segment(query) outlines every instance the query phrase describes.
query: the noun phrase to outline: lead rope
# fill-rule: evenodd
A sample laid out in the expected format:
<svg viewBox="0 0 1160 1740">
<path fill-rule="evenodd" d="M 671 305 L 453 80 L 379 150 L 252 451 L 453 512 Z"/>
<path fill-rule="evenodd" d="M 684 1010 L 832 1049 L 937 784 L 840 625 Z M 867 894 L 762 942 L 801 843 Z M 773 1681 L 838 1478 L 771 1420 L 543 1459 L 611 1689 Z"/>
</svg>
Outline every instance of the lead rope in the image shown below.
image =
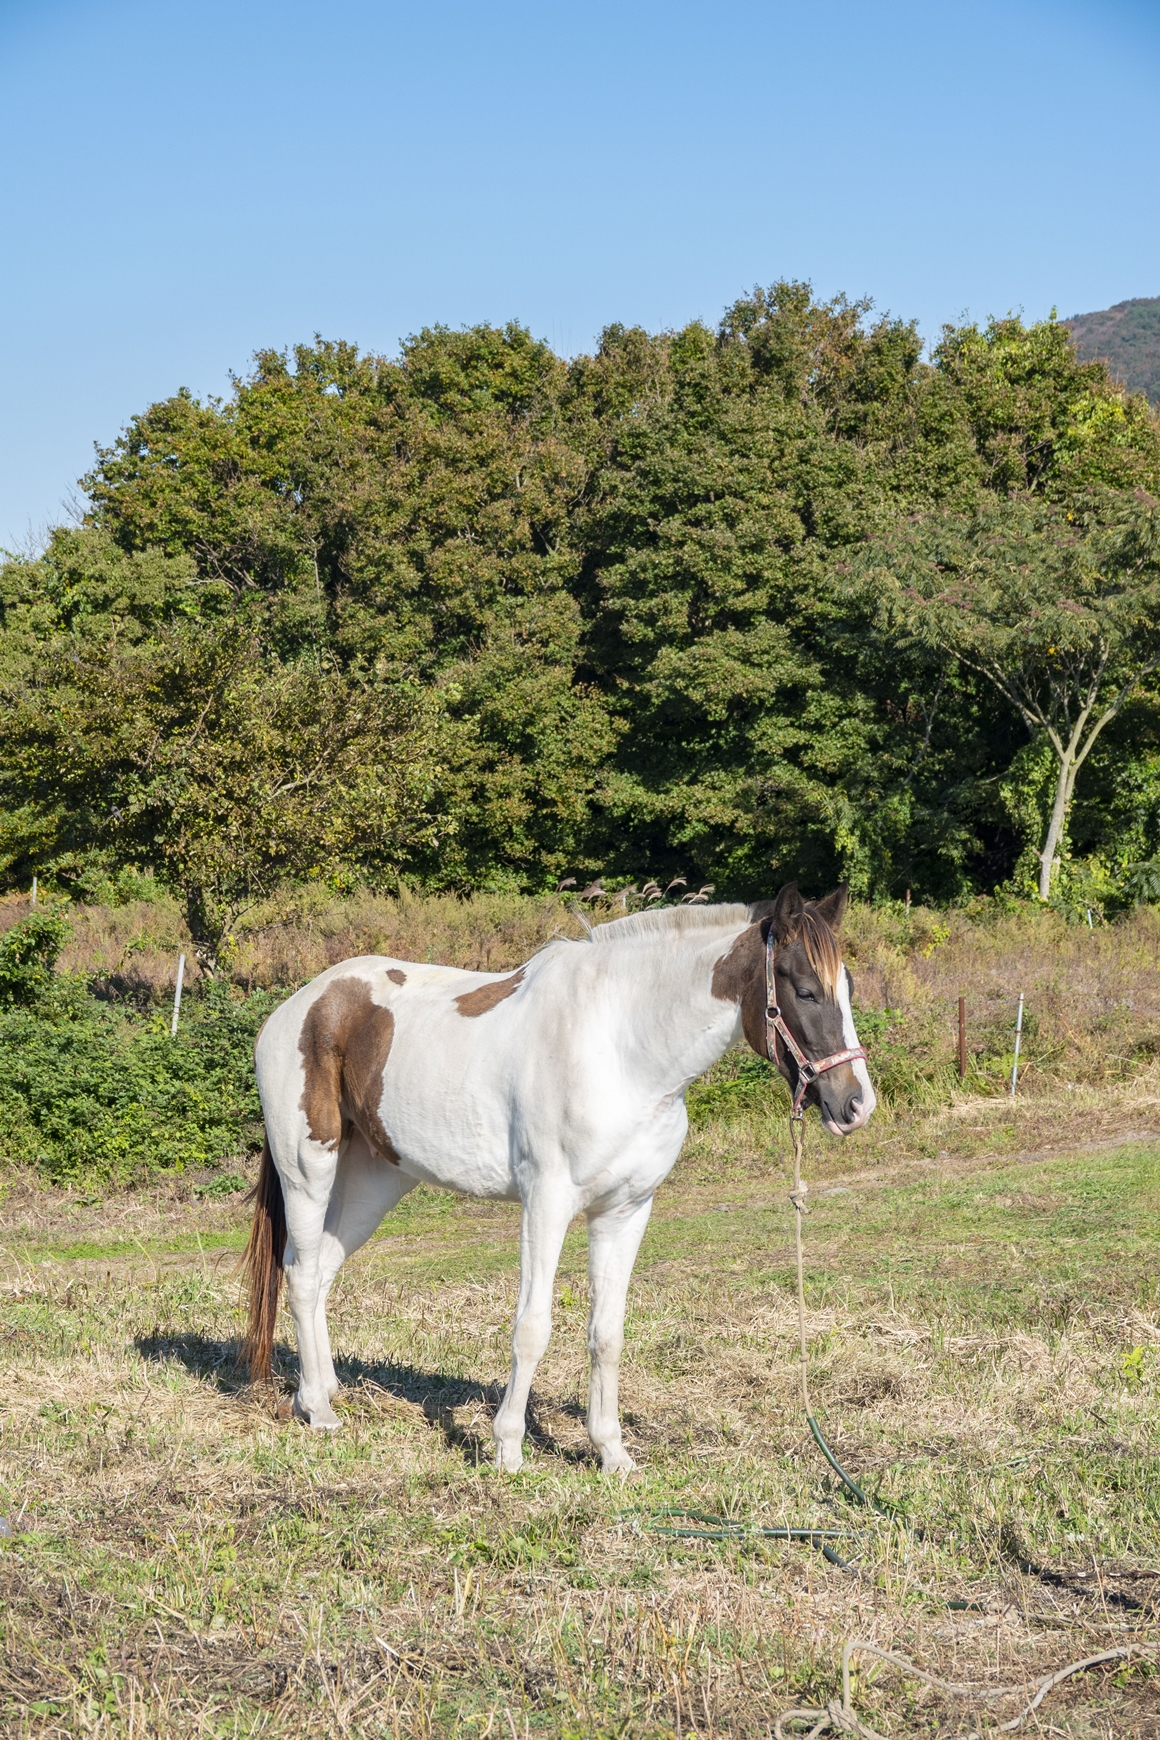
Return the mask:
<svg viewBox="0 0 1160 1740">
<path fill-rule="evenodd" d="M 804 1117 L 800 1114 L 791 1117 L 790 1126 L 793 1145 L 793 1184 L 789 1199 L 795 1210 L 795 1244 L 797 1295 L 800 1340 L 799 1365 L 802 1404 L 806 1420 L 812 1424 L 813 1418 L 808 1386 L 808 1351 L 804 1283 L 803 1238 L 803 1220 L 807 1211 L 806 1198 L 808 1188 L 802 1177 L 802 1163 L 804 1144 Z"/>
<path fill-rule="evenodd" d="M 793 1184 L 789 1199 L 795 1210 L 795 1243 L 797 1298 L 799 1329 L 799 1368 L 801 1397 L 804 1415 L 814 1441 L 844 1486 L 859 1503 L 890 1519 L 897 1519 L 898 1513 L 868 1495 L 839 1463 L 823 1434 L 812 1409 L 808 1383 L 808 1345 L 804 1280 L 803 1220 L 807 1210 L 808 1186 L 801 1176 L 804 1145 L 804 1115 L 800 1108 L 791 1115 L 790 1124 L 794 1155 Z M 827 1558 L 856 1574 L 856 1568 L 839 1559 L 837 1555 L 823 1548 Z"/>
</svg>

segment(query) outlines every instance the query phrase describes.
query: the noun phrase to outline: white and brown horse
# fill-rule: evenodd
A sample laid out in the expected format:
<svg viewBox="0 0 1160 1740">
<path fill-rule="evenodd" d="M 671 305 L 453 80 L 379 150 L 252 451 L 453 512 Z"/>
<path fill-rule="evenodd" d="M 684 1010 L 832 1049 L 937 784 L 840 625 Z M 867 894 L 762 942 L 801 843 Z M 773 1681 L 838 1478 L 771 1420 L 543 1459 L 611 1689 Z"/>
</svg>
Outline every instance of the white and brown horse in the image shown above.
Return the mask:
<svg viewBox="0 0 1160 1740">
<path fill-rule="evenodd" d="M 520 1280 L 510 1381 L 493 1425 L 498 1462 L 505 1471 L 520 1468 L 529 1385 L 549 1340 L 555 1272 L 566 1228 L 582 1212 L 588 1224 L 590 1386 L 587 1429 L 605 1470 L 629 1470 L 618 1414 L 618 1380 L 627 1287 L 656 1189 L 674 1165 L 686 1133 L 685 1090 L 743 1034 L 758 1054 L 769 1055 L 766 962 L 775 960 L 776 1001 L 797 1045 L 773 1041 L 778 1066 L 793 1086 L 799 1077 L 793 1049 L 816 1061 L 857 1045 L 846 973 L 835 936 L 846 902 L 846 889 L 808 906 L 792 884 L 772 904 L 683 907 L 634 915 L 597 926 L 586 941 L 554 940 L 517 971 L 502 976 L 363 956 L 330 968 L 276 1009 L 258 1038 L 255 1063 L 267 1130 L 247 1259 L 251 1293 L 250 1360 L 255 1377 L 269 1376 L 280 1280 L 284 1269 L 301 1364 L 294 1414 L 317 1429 L 340 1425 L 330 1403 L 338 1388 L 325 1321 L 327 1295 L 342 1262 L 370 1238 L 385 1215 L 416 1182 L 522 1203 Z M 867 1123 L 876 1102 L 864 1063 L 857 1060 L 830 1067 L 807 1091 L 828 1129 L 844 1136 Z"/>
</svg>

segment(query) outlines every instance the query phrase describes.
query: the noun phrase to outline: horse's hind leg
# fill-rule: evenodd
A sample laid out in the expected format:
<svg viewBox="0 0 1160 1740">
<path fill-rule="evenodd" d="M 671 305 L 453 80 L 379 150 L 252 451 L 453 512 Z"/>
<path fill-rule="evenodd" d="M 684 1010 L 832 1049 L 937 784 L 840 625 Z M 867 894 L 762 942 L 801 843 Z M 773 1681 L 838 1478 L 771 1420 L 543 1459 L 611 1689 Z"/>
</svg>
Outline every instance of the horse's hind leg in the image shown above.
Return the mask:
<svg viewBox="0 0 1160 1740">
<path fill-rule="evenodd" d="M 375 1232 L 385 1215 L 416 1182 L 401 1171 L 400 1167 L 375 1155 L 360 1132 L 354 1130 L 341 1150 L 324 1223 L 319 1259 L 320 1281 L 314 1326 L 320 1373 L 328 1399 L 340 1388 L 334 1371 L 326 1315 L 327 1298 L 334 1280 L 343 1262 L 363 1245 Z"/>
<path fill-rule="evenodd" d="M 291 1164 L 278 1164 L 284 1197 L 287 1231 L 285 1274 L 287 1298 L 295 1327 L 299 1359 L 299 1384 L 294 1403 L 294 1416 L 319 1429 L 335 1429 L 340 1425 L 330 1405 L 326 1379 L 334 1374 L 327 1348 L 324 1361 L 315 1330 L 320 1298 L 324 1299 L 321 1260 L 325 1225 L 338 1164 L 337 1145 L 322 1144 L 303 1133 L 291 1149 Z M 277 1161 L 283 1146 L 271 1129 L 271 1145 Z"/>
<path fill-rule="evenodd" d="M 591 1362 L 587 1427 L 593 1445 L 600 1454 L 603 1472 L 631 1471 L 636 1465 L 623 1444 L 618 1401 L 619 1370 L 628 1284 L 652 1207 L 652 1195 L 637 1202 L 588 1216 L 590 1307 L 588 1341 Z"/>
</svg>

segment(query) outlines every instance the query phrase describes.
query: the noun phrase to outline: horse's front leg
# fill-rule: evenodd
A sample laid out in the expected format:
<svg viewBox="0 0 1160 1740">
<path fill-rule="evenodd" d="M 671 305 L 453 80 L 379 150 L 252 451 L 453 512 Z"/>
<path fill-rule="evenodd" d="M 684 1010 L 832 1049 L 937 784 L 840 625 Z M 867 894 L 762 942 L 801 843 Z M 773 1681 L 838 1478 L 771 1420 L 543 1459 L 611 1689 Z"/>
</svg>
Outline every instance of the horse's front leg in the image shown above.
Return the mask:
<svg viewBox="0 0 1160 1740">
<path fill-rule="evenodd" d="M 635 1259 L 651 1212 L 652 1194 L 634 1203 L 588 1214 L 590 1304 L 588 1342 L 591 1363 L 587 1429 L 605 1472 L 630 1472 L 636 1465 L 623 1444 L 618 1401 L 619 1366 L 622 1351 L 627 1290 Z"/>
<path fill-rule="evenodd" d="M 506 1472 L 516 1473 L 521 1467 L 527 1401 L 535 1370 L 547 1347 L 550 1338 L 553 1289 L 561 1248 L 574 1209 L 568 1186 L 558 1194 L 542 1186 L 525 1200 L 521 1224 L 520 1252 L 521 1266 L 519 1296 L 513 1336 L 513 1362 L 509 1384 L 492 1426 L 498 1466 Z"/>
</svg>

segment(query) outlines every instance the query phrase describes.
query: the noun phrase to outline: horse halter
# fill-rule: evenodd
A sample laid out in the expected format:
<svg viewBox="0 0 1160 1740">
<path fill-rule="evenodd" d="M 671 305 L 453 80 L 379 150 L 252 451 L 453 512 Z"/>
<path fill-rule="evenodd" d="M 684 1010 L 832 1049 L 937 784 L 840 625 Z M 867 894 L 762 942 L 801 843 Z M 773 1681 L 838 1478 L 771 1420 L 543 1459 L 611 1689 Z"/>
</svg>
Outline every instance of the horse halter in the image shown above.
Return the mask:
<svg viewBox="0 0 1160 1740">
<path fill-rule="evenodd" d="M 772 923 L 766 941 L 766 1022 L 767 1056 L 777 1065 L 777 1038 L 779 1038 L 797 1066 L 797 1082 L 794 1092 L 791 1119 L 800 1122 L 804 1115 L 804 1097 L 809 1088 L 821 1075 L 842 1064 L 866 1059 L 867 1053 L 861 1045 L 842 1050 L 818 1060 L 807 1058 L 790 1032 L 777 1002 L 775 979 L 775 951 Z"/>
</svg>

